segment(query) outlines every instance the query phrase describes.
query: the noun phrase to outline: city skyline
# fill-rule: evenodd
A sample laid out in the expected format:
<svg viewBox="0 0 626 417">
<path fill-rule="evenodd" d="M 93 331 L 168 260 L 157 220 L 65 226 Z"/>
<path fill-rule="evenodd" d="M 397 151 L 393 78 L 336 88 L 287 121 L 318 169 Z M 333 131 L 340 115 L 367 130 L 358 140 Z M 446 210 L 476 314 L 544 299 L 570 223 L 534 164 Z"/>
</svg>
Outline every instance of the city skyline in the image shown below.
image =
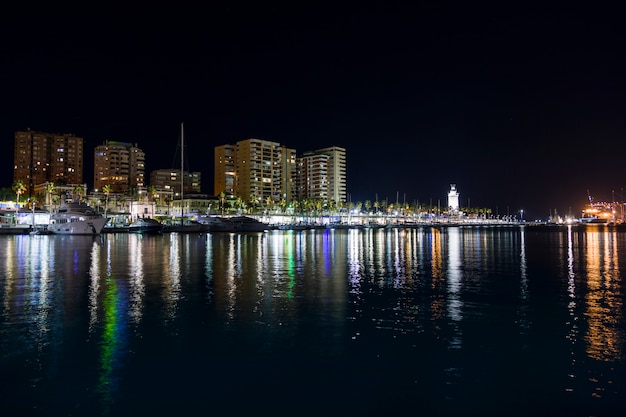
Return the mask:
<svg viewBox="0 0 626 417">
<path fill-rule="evenodd" d="M 72 133 L 85 139 L 86 154 L 105 140 L 141 143 L 147 158 L 147 172 L 173 165 L 180 123 L 184 122 L 189 170 L 203 172 L 203 192 L 213 181 L 213 147 L 250 138 L 274 141 L 304 151 L 336 145 L 346 149 L 348 193 L 352 201 L 395 199 L 426 202 L 444 200 L 451 183 L 458 184 L 462 205 L 489 207 L 500 212 L 524 210 L 531 217 L 544 218 L 552 211 L 579 213 L 589 193 L 598 200 L 623 199 L 623 176 L 619 150 L 626 133 L 624 118 L 625 60 L 622 42 L 624 31 L 616 10 L 596 8 L 486 9 L 471 5 L 450 10 L 434 5 L 402 5 L 391 3 L 379 7 L 252 5 L 214 6 L 205 11 L 156 10 L 152 21 L 131 10 L 103 12 L 97 16 L 39 10 L 14 14 L 2 30 L 3 87 L 6 92 L 0 135 L 12 141 L 15 132 L 27 129 L 55 133 Z M 12 184 L 12 154 L 0 158 L 1 186 Z M 90 161 L 85 161 L 87 183 L 93 172 Z"/>
<path fill-rule="evenodd" d="M 209 188 L 213 187 L 213 195 L 217 196 L 224 192 L 244 198 L 255 197 L 263 201 L 268 197 L 275 199 L 281 196 L 288 201 L 305 198 L 320 198 L 337 202 L 347 202 L 345 187 L 345 149 L 333 146 L 315 150 L 300 151 L 289 148 L 280 143 L 251 138 L 236 143 L 217 146 L 214 150 L 214 178 L 219 180 L 201 190 L 201 172 L 189 170 L 188 164 L 175 166 L 145 171 L 146 155 L 139 143 L 133 143 L 107 140 L 90 151 L 84 149 L 84 138 L 63 134 L 27 130 L 15 132 L 14 155 L 15 166 L 14 181 L 21 181 L 26 187 L 25 194 L 29 195 L 39 192 L 48 182 L 60 184 L 85 184 L 87 194 L 101 192 L 106 185 L 112 193 L 126 193 L 130 188 L 145 189 L 149 186 L 155 186 L 157 191 L 167 191 L 172 186 L 175 191 L 180 182 L 172 177 L 179 177 L 178 172 L 183 170 L 186 177 L 185 191 L 211 195 Z M 86 155 L 93 155 L 93 163 L 86 162 L 92 168 L 91 175 L 83 170 Z M 307 161 L 314 155 L 323 156 L 325 163 Z M 299 173 L 301 163 L 308 166 Z M 181 139 L 176 153 L 180 155 Z"/>
</svg>

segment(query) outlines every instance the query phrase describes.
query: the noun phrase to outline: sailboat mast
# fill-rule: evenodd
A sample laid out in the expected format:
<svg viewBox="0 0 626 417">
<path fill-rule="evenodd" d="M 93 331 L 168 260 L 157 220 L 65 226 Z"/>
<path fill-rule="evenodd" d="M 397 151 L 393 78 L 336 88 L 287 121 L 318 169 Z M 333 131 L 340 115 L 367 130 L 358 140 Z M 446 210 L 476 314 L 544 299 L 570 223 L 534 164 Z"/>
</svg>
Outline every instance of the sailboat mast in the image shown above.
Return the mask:
<svg viewBox="0 0 626 417">
<path fill-rule="evenodd" d="M 181 172 L 180 170 L 181 178 L 181 225 L 184 225 L 184 155 L 184 133 L 183 124 L 181 121 L 181 153 L 180 151 L 181 157 Z"/>
</svg>

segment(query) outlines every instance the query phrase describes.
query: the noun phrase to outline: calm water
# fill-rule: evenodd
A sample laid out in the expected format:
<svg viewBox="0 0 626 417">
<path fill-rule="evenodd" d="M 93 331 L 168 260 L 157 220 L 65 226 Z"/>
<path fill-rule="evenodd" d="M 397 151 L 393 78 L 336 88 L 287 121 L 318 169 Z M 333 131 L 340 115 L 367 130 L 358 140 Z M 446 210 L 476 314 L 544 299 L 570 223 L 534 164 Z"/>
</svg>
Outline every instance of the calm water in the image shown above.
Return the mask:
<svg viewBox="0 0 626 417">
<path fill-rule="evenodd" d="M 626 264 L 626 233 L 609 228 L 471 227 L 429 228 L 401 230 L 275 231 L 256 234 L 221 234 L 142 236 L 110 233 L 97 238 L 73 236 L 0 236 L 0 414 L 6 416 L 239 415 L 306 416 L 555 415 L 626 415 L 625 320 L 625 286 L 621 272 Z"/>
</svg>

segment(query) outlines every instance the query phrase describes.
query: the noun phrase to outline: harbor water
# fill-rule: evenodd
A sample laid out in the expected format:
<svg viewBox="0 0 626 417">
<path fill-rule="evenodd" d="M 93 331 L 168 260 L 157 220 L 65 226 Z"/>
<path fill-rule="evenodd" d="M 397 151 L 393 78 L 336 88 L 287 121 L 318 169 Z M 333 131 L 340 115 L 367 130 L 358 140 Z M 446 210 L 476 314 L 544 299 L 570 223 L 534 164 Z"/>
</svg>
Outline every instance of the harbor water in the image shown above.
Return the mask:
<svg viewBox="0 0 626 417">
<path fill-rule="evenodd" d="M 280 416 L 626 416 L 625 311 L 626 232 L 612 226 L 466 226 L 339 230 L 269 231 L 260 233 L 168 234 L 157 235 L 105 234 L 100 236 L 0 235 L 0 413 L 4 416 L 161 416 L 184 415 L 239 416 L 263 415 Z"/>
</svg>

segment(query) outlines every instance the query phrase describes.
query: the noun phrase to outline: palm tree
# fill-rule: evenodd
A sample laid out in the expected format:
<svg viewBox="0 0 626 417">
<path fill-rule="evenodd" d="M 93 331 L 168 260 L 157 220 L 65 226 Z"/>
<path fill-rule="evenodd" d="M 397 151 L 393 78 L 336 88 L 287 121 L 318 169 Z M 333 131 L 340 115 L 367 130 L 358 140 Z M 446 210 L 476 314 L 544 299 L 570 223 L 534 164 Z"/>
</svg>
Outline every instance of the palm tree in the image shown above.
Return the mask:
<svg viewBox="0 0 626 417">
<path fill-rule="evenodd" d="M 164 202 L 168 209 L 167 208 L 167 213 L 168 215 L 171 211 L 171 206 L 170 208 L 171 201 L 171 197 L 168 195 L 166 195 L 164 199 Z"/>
<path fill-rule="evenodd" d="M 267 196 L 265 202 L 265 203 L 267 207 L 267 211 L 269 214 L 270 210 L 270 206 L 271 208 L 273 205 L 273 201 L 271 197 L 269 196 Z"/>
<path fill-rule="evenodd" d="M 52 194 L 56 193 L 56 188 L 54 183 L 52 182 L 47 182 L 45 187 L 46 195 L 46 203 L 49 207 L 52 203 Z"/>
<path fill-rule="evenodd" d="M 224 192 L 221 192 L 219 195 L 220 208 L 222 213 L 222 215 L 224 215 L 224 211 L 226 199 L 226 196 Z"/>
<path fill-rule="evenodd" d="M 245 208 L 245 204 L 242 198 L 241 197 L 237 197 L 235 201 L 235 206 L 237 209 L 238 213 L 241 213 Z"/>
<path fill-rule="evenodd" d="M 387 214 L 387 211 L 388 203 L 386 199 L 385 199 L 380 202 L 380 207 L 384 214 Z"/>
<path fill-rule="evenodd" d="M 293 200 L 292 200 L 291 204 L 294 210 L 294 213 L 299 213 L 301 210 L 301 203 L 299 200 L 295 199 Z"/>
<path fill-rule="evenodd" d="M 94 195 L 86 199 L 88 203 L 91 207 L 96 207 L 96 211 L 99 212 L 100 208 L 101 199 Z"/>
<path fill-rule="evenodd" d="M 131 185 L 128 189 L 126 193 L 130 198 L 129 211 L 131 214 L 131 219 L 133 216 L 133 203 L 136 199 L 137 201 L 138 193 L 137 186 Z M 181 210 L 182 208 L 182 200 L 181 202 Z"/>
<path fill-rule="evenodd" d="M 33 195 L 28 199 L 30 203 L 30 207 L 28 208 L 34 209 L 36 205 L 39 201 L 39 196 L 35 195 Z"/>
<path fill-rule="evenodd" d="M 51 199 L 52 201 L 53 206 L 55 206 L 59 203 L 60 197 L 58 194 L 54 194 Z"/>
<path fill-rule="evenodd" d="M 327 208 L 329 212 L 329 214 L 333 214 L 337 209 L 337 203 L 334 199 L 330 199 L 327 203 Z"/>
<path fill-rule="evenodd" d="M 259 203 L 259 198 L 255 194 L 251 194 L 249 201 L 249 204 L 252 209 L 253 212 L 256 212 L 256 209 Z"/>
<path fill-rule="evenodd" d="M 108 184 L 107 184 L 103 186 L 102 190 L 105 195 L 105 210 L 104 214 L 105 218 L 107 216 L 107 212 L 108 206 L 109 196 L 112 191 L 112 187 Z"/>
<path fill-rule="evenodd" d="M 157 206 L 157 202 L 159 195 L 158 191 L 154 185 L 151 185 L 147 187 L 147 194 L 148 198 L 151 203 L 154 203 L 154 205 L 151 205 L 151 210 Z"/>
<path fill-rule="evenodd" d="M 73 193 L 78 196 L 78 201 L 82 200 L 82 197 L 84 193 L 84 188 L 80 185 L 75 185 L 73 189 Z"/>
<path fill-rule="evenodd" d="M 149 198 L 150 201 L 155 202 L 156 202 L 156 198 L 158 197 L 158 192 L 155 186 L 153 185 L 151 185 L 147 187 L 147 194 Z"/>
<path fill-rule="evenodd" d="M 16 192 L 18 209 L 19 209 L 19 201 L 20 195 L 25 193 L 26 189 L 27 189 L 23 181 L 18 179 L 14 183 L 12 187 L 13 191 Z"/>
</svg>

